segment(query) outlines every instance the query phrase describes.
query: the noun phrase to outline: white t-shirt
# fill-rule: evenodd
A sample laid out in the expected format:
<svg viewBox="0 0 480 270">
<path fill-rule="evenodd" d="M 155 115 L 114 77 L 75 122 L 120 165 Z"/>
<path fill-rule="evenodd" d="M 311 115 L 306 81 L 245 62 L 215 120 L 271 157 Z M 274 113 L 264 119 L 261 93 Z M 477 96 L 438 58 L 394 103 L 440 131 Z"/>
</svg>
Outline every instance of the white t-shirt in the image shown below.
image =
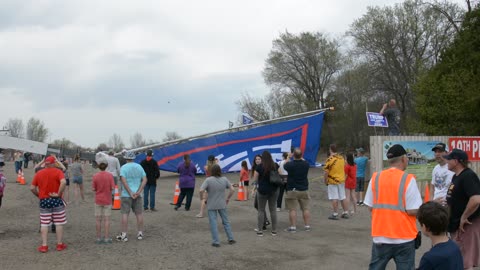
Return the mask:
<svg viewBox="0 0 480 270">
<path fill-rule="evenodd" d="M 406 200 L 405 204 L 406 206 L 406 210 L 415 210 L 419 208 L 422 204 L 422 199 L 415 178 L 412 178 L 407 188 L 406 195 Z M 398 239 L 383 237 L 373 237 L 373 243 L 398 244 L 404 243 L 414 240 L 412 239 L 408 240 L 402 239 Z M 374 206 L 373 205 L 373 193 L 371 185 L 373 181 L 371 179 L 368 186 L 365 196 L 364 200 L 364 204 L 370 207 Z"/>
<path fill-rule="evenodd" d="M 280 175 L 288 175 L 288 173 L 284 168 L 285 163 L 289 160 L 283 160 L 279 162 L 278 163 L 279 167 L 279 171 L 278 169 Z"/>
<path fill-rule="evenodd" d="M 433 199 L 441 198 L 445 198 L 453 176 L 455 172 L 448 170 L 448 164 L 444 164 L 442 167 L 439 163 L 434 168 L 432 172 L 432 179 L 431 183 L 434 187 L 434 195 Z"/>
</svg>

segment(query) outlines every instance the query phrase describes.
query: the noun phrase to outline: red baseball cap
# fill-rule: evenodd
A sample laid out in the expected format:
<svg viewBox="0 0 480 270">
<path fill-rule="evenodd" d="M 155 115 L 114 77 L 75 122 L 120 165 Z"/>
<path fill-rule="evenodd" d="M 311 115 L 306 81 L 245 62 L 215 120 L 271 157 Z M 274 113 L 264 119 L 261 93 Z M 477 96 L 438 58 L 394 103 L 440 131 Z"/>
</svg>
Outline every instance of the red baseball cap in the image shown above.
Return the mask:
<svg viewBox="0 0 480 270">
<path fill-rule="evenodd" d="M 51 156 L 47 156 L 49 157 L 45 158 L 45 164 L 47 165 L 56 163 L 55 162 L 55 157 Z"/>
</svg>

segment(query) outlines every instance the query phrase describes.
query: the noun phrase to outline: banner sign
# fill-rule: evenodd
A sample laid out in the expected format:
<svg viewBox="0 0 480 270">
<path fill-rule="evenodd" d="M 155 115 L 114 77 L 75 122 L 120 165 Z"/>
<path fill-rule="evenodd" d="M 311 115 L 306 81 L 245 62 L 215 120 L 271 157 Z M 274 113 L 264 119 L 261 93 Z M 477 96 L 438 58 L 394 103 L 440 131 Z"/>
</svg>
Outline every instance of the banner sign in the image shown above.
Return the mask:
<svg viewBox="0 0 480 270">
<path fill-rule="evenodd" d="M 393 145 L 398 144 L 402 145 L 405 149 L 407 153 L 408 161 L 408 165 L 406 169 L 406 172 L 414 174 L 417 181 L 431 181 L 432 177 L 432 171 L 436 164 L 434 153 L 432 150 L 432 148 L 441 141 L 383 141 L 383 168 L 389 168 L 388 160 L 386 156 L 389 148 Z"/>
<path fill-rule="evenodd" d="M 177 167 L 183 160 L 183 155 L 188 154 L 195 165 L 199 174 L 204 174 L 204 167 L 209 155 L 214 155 L 218 160 L 223 172 L 233 172 L 240 171 L 242 161 L 246 161 L 249 168 L 251 168 L 252 161 L 257 154 L 261 155 L 266 150 L 270 152 L 275 162 L 282 160 L 282 152 L 290 152 L 292 147 L 300 147 L 304 154 L 304 158 L 311 166 L 315 165 L 316 159 L 320 145 L 320 138 L 324 113 L 321 113 L 297 119 L 279 122 L 251 128 L 246 130 L 226 132 L 208 137 L 190 140 L 167 146 L 152 149 L 154 153 L 154 158 L 157 162 L 161 170 L 173 172 L 177 172 Z M 141 153 L 136 157 L 135 161 L 139 163 L 145 158 L 145 153 Z"/>
<path fill-rule="evenodd" d="M 249 117 L 244 114 L 242 116 L 242 121 L 244 125 L 250 124 L 254 122 L 252 118 Z"/>
<path fill-rule="evenodd" d="M 388 122 L 387 120 L 382 114 L 373 112 L 366 112 L 367 119 L 368 125 L 369 126 L 379 127 L 383 127 L 387 128 L 388 126 Z"/>
<path fill-rule="evenodd" d="M 469 161 L 480 161 L 480 137 L 450 137 L 448 141 L 448 145 L 450 149 L 457 148 L 462 150 L 466 152 L 468 156 Z"/>
</svg>

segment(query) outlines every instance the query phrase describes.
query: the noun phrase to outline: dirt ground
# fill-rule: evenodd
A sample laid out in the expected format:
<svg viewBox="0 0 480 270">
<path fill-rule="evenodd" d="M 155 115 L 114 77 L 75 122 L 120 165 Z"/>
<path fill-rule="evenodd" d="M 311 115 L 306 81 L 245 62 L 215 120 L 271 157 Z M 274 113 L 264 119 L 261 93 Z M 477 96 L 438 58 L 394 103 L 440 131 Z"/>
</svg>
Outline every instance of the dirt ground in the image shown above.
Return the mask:
<svg viewBox="0 0 480 270">
<path fill-rule="evenodd" d="M 89 166 L 84 182 L 87 202 L 77 205 L 73 203 L 67 206 L 68 223 L 65 227 L 64 241 L 69 248 L 61 252 L 54 251 L 55 239 L 54 234 L 49 234 L 50 251 L 44 255 L 35 250 L 40 244 L 38 199 L 31 194 L 28 187 L 33 177 L 33 168 L 25 169 L 26 186 L 15 184 L 16 177 L 12 163 L 8 162 L 4 169 L 8 179 L 2 206 L 0 210 L 0 239 L 1 269 L 193 269 L 367 269 L 370 258 L 371 245 L 370 228 L 370 215 L 367 207 L 361 207 L 351 219 L 334 221 L 326 219 L 331 211 L 331 206 L 327 199 L 326 187 L 321 180 L 322 170 L 317 168 L 309 170 L 312 221 L 312 230 L 308 232 L 302 231 L 303 221 L 299 215 L 298 219 L 299 231 L 293 234 L 282 231 L 288 226 L 288 213 L 282 209 L 278 214 L 278 235 L 274 237 L 266 233 L 264 237 L 257 237 L 255 231 L 257 213 L 253 206 L 253 201 L 233 201 L 227 206 L 234 236 L 237 241 L 236 245 L 228 245 L 222 226 L 220 228 L 221 248 L 211 247 L 211 237 L 207 218 L 195 218 L 199 208 L 198 190 L 205 177 L 198 176 L 195 195 L 191 210 L 187 212 L 182 207 L 177 213 L 171 205 L 177 175 L 164 172 L 158 182 L 156 197 L 156 208 L 160 211 L 145 213 L 145 240 L 136 240 L 136 221 L 132 214 L 129 219 L 129 242 L 115 242 L 111 245 L 95 245 L 94 197 L 91 188 L 91 176 L 97 171 Z M 120 211 L 113 211 L 112 216 L 111 234 L 117 234 L 120 229 Z M 430 240 L 424 237 L 422 246 L 416 253 L 417 266 L 421 256 L 430 247 Z M 231 183 L 238 182 L 238 174 L 228 174 Z M 387 269 L 394 269 L 393 261 Z M 69 194 L 73 196 L 72 185 Z"/>
</svg>

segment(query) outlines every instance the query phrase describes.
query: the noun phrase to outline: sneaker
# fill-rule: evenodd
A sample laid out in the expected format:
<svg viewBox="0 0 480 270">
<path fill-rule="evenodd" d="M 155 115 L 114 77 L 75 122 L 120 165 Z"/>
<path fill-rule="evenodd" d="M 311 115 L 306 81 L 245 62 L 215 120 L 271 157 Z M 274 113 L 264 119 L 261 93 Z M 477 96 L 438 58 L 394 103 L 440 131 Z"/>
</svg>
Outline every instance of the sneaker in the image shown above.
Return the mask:
<svg viewBox="0 0 480 270">
<path fill-rule="evenodd" d="M 256 228 L 254 228 L 254 231 L 257 232 L 261 232 L 261 230 L 259 230 Z"/>
<path fill-rule="evenodd" d="M 63 243 L 59 243 L 61 244 L 57 244 L 56 249 L 58 251 L 62 251 L 66 249 L 67 247 L 67 245 Z"/>
<path fill-rule="evenodd" d="M 203 215 L 202 214 L 198 214 L 197 213 L 196 218 L 203 218 Z"/>
<path fill-rule="evenodd" d="M 151 208 L 150 211 L 155 212 L 157 212 L 157 209 L 155 208 Z"/>
<path fill-rule="evenodd" d="M 271 223 L 267 220 L 264 225 L 265 226 L 269 226 Z"/>
<path fill-rule="evenodd" d="M 329 216 L 328 219 L 333 220 L 338 220 L 339 218 L 338 219 L 338 214 L 336 215 L 333 214 Z"/>
<path fill-rule="evenodd" d="M 104 244 L 112 244 L 112 238 L 105 238 L 103 241 Z"/>
<path fill-rule="evenodd" d="M 144 210 L 146 213 L 149 209 L 150 208 L 144 208 Z"/>
<path fill-rule="evenodd" d="M 40 252 L 43 253 L 44 253 L 48 252 L 48 246 L 42 246 L 44 245 L 40 246 L 36 249 Z"/>
<path fill-rule="evenodd" d="M 137 237 L 138 240 L 143 240 L 143 233 L 142 232 L 138 232 Z"/>
<path fill-rule="evenodd" d="M 220 247 L 220 244 L 216 243 L 212 243 L 212 246 L 215 247 Z"/>
<path fill-rule="evenodd" d="M 127 242 L 128 240 L 126 233 L 122 233 L 116 236 L 116 240 L 119 241 Z"/>
<path fill-rule="evenodd" d="M 359 206 L 363 203 L 359 201 L 355 204 L 358 206 Z"/>
<path fill-rule="evenodd" d="M 259 237 L 263 237 L 264 233 L 263 235 L 263 231 L 257 231 L 256 235 Z"/>
<path fill-rule="evenodd" d="M 232 239 L 227 242 L 231 245 L 232 245 L 236 243 L 236 241 Z"/>
<path fill-rule="evenodd" d="M 277 236 L 277 232 L 276 231 L 272 231 L 271 234 L 273 236 Z"/>
<path fill-rule="evenodd" d="M 341 217 L 345 219 L 348 219 L 349 217 L 348 213 L 344 212 L 346 213 L 343 213 Z"/>
<path fill-rule="evenodd" d="M 97 238 L 95 242 L 95 244 L 103 244 L 104 241 L 100 238 Z"/>
<path fill-rule="evenodd" d="M 285 229 L 285 232 L 294 233 L 296 233 L 296 228 L 292 227 L 287 227 L 289 228 Z"/>
<path fill-rule="evenodd" d="M 276 212 L 280 212 L 281 210 L 281 208 L 276 208 Z"/>
<path fill-rule="evenodd" d="M 355 211 L 353 210 L 350 211 L 350 216 L 353 216 L 355 213 Z"/>
<path fill-rule="evenodd" d="M 311 227 L 308 225 L 304 227 L 304 230 L 308 232 L 309 231 L 311 231 Z"/>
</svg>

